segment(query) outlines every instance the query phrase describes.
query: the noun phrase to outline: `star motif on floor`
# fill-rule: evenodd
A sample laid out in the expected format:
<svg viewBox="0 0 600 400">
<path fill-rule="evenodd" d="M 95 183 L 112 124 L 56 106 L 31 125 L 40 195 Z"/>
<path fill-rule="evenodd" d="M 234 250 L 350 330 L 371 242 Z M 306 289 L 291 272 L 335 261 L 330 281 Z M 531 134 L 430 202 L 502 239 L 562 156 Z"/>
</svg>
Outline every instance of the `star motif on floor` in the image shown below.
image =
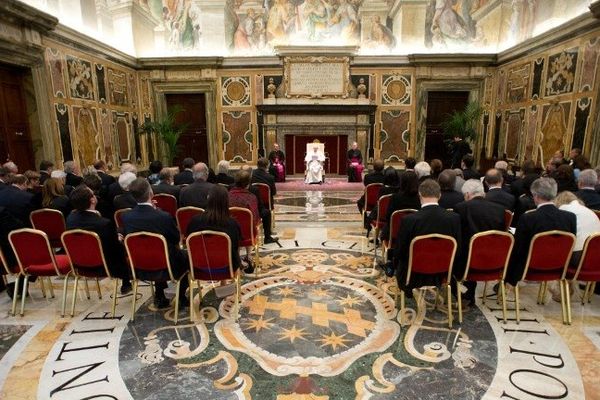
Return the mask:
<svg viewBox="0 0 600 400">
<path fill-rule="evenodd" d="M 264 320 L 262 316 L 258 319 L 251 319 L 243 324 L 247 327 L 245 327 L 244 330 L 249 330 L 254 329 L 256 333 L 263 329 L 267 329 L 270 330 L 273 323 L 269 322 L 273 320 L 273 318 L 272 318 L 265 320 Z"/>
<path fill-rule="evenodd" d="M 344 298 L 341 297 L 336 300 L 340 306 L 347 306 L 351 308 L 356 305 L 360 304 L 364 301 L 363 300 L 357 297 L 353 297 L 348 294 L 346 294 L 348 295 Z"/>
<path fill-rule="evenodd" d="M 298 293 L 296 289 L 288 286 L 284 286 L 280 288 L 274 293 L 276 294 L 284 297 L 293 296 L 297 295 Z"/>
<path fill-rule="evenodd" d="M 282 328 L 283 332 L 278 335 L 280 336 L 279 341 L 281 341 L 287 339 L 289 339 L 291 343 L 294 343 L 295 339 L 301 339 L 305 340 L 306 333 L 304 333 L 305 329 L 306 328 L 298 329 L 297 329 L 295 325 L 290 329 Z"/>
<path fill-rule="evenodd" d="M 311 291 L 311 294 L 318 297 L 330 297 L 330 294 L 328 289 L 320 288 L 316 288 Z"/>
<path fill-rule="evenodd" d="M 349 347 L 344 343 L 352 341 L 348 339 L 343 338 L 347 334 L 337 335 L 332 331 L 330 335 L 321 335 L 323 339 L 317 339 L 323 343 L 321 347 L 331 346 L 333 351 L 336 351 L 338 346 L 341 347 Z"/>
</svg>

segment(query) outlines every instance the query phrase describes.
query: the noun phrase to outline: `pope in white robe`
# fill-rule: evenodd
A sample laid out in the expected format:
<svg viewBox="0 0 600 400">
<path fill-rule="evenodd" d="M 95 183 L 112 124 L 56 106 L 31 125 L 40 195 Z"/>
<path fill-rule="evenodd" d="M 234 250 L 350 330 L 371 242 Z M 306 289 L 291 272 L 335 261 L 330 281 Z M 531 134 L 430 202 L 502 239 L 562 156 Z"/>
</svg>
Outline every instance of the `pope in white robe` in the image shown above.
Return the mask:
<svg viewBox="0 0 600 400">
<path fill-rule="evenodd" d="M 323 163 L 325 159 L 323 152 L 319 151 L 319 147 L 315 146 L 312 152 L 307 153 L 305 158 L 306 166 L 306 176 L 305 183 L 323 183 Z"/>
</svg>

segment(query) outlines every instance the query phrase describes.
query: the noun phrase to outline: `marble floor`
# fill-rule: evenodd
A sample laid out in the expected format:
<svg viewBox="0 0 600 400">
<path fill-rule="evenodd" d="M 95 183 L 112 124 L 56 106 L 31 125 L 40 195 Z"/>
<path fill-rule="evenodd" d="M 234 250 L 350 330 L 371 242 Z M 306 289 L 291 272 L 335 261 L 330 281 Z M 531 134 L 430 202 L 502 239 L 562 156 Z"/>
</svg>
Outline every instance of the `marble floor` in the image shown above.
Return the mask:
<svg viewBox="0 0 600 400">
<path fill-rule="evenodd" d="M 158 310 L 153 308 L 149 286 L 144 286 L 138 296 L 135 322 L 131 321 L 131 295 L 119 296 L 116 316 L 111 315 L 110 281 L 101 282 L 104 294 L 101 300 L 92 289 L 91 300 L 80 289 L 74 318 L 60 318 L 61 281 L 53 281 L 57 298 L 45 299 L 36 285 L 30 290 L 24 317 L 9 317 L 10 301 L 3 292 L 0 296 L 0 399 L 302 399 L 600 399 L 600 297 L 583 306 L 574 295 L 572 326 L 561 325 L 560 305 L 549 298 L 545 306 L 536 305 L 537 286 L 524 286 L 520 325 L 512 318 L 504 325 L 494 293 L 486 293 L 484 304 L 481 284 L 477 305 L 465 311 L 463 323 L 448 329 L 445 305 L 435 303 L 435 293 L 429 289 L 407 303 L 407 312 L 400 322 L 390 281 L 373 264 L 373 246 L 364 237 L 354 203 L 360 192 L 282 192 L 276 197 L 276 228 L 281 242 L 261 247 L 260 269 L 243 279 L 239 317 L 235 320 L 233 297 L 218 298 L 211 284 L 203 285 L 203 300 L 195 299 L 195 321 L 182 312 L 174 325 L 174 309 Z"/>
</svg>

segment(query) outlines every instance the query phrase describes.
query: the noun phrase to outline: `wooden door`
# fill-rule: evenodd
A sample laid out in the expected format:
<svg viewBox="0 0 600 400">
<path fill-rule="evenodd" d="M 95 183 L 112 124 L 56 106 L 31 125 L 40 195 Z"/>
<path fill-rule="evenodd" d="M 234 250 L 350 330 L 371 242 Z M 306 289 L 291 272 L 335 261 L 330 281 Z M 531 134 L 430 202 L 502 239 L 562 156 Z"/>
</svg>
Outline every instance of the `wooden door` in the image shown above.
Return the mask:
<svg viewBox="0 0 600 400">
<path fill-rule="evenodd" d="M 208 145 L 206 123 L 206 114 L 205 95 L 201 93 L 197 94 L 166 94 L 167 109 L 170 111 L 176 106 L 180 106 L 183 110 L 176 115 L 175 124 L 187 124 L 186 129 L 178 141 L 179 147 L 179 151 L 177 156 L 174 160 L 174 165 L 179 165 L 184 158 L 191 157 L 197 162 L 203 162 L 208 164 Z"/>
<path fill-rule="evenodd" d="M 17 164 L 20 172 L 30 169 L 35 170 L 35 165 L 25 99 L 25 93 L 23 87 L 22 78 L 25 71 L 17 68 L 0 67 L 0 162 L 3 163 L 10 160 Z"/>
</svg>

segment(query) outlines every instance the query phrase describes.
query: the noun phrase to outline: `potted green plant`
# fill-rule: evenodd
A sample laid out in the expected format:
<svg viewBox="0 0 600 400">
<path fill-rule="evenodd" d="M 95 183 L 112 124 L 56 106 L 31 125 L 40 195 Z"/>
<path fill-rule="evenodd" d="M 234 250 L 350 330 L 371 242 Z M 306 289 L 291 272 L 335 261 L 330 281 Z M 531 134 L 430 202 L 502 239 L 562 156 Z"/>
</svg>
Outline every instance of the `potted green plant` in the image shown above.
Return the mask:
<svg viewBox="0 0 600 400">
<path fill-rule="evenodd" d="M 139 129 L 140 133 L 145 134 L 155 133 L 166 146 L 167 156 L 169 164 L 172 165 L 173 161 L 177 155 L 179 150 L 178 141 L 180 137 L 187 127 L 187 124 L 176 124 L 175 119 L 176 115 L 185 110 L 179 106 L 174 106 L 168 111 L 166 116 L 160 120 L 156 121 L 150 121 L 143 124 Z"/>
<path fill-rule="evenodd" d="M 455 111 L 451 114 L 448 114 L 441 124 L 444 134 L 450 138 L 458 137 L 471 142 L 475 140 L 477 131 L 477 125 L 484 109 L 476 102 L 469 102 L 463 111 Z"/>
</svg>

